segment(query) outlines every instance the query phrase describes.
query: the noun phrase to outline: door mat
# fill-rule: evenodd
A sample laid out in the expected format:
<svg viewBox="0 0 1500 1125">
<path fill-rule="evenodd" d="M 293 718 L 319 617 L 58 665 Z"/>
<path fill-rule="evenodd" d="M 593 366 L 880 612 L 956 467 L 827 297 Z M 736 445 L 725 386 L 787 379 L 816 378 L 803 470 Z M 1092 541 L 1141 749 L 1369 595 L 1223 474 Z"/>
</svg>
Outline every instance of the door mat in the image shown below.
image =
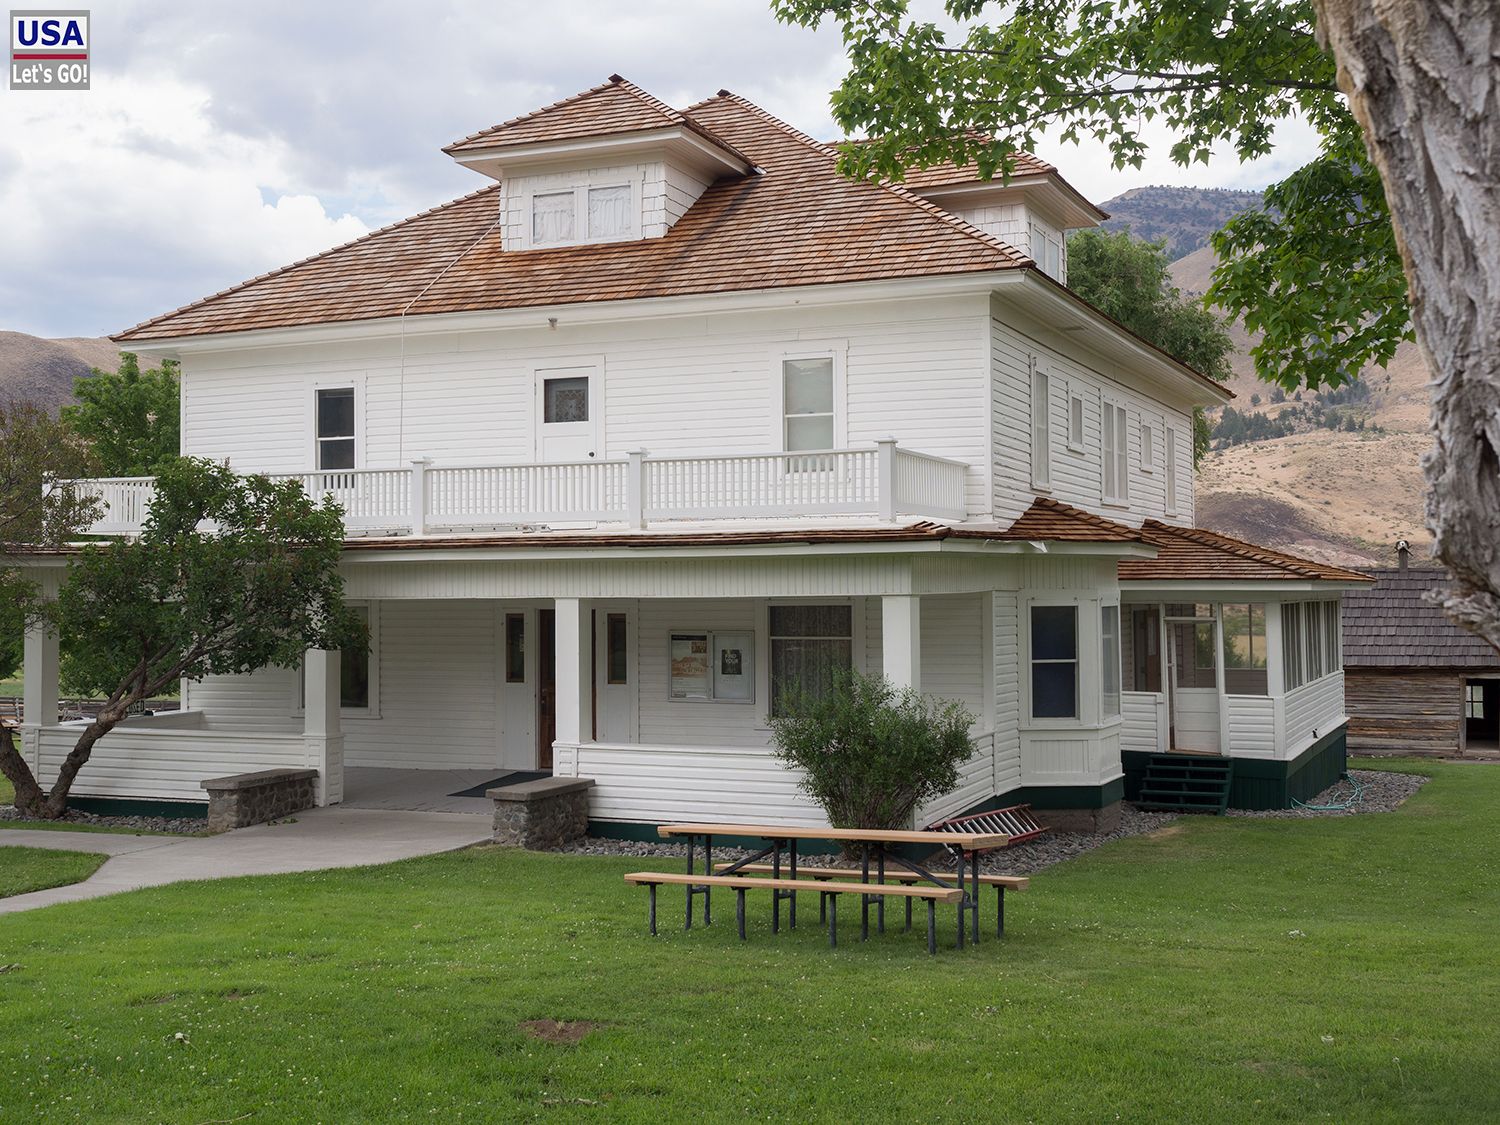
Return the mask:
<svg viewBox="0 0 1500 1125">
<path fill-rule="evenodd" d="M 552 776 L 551 771 L 512 771 L 496 778 L 448 795 L 455 797 L 472 797 L 483 798 L 490 789 L 505 787 Z"/>
</svg>

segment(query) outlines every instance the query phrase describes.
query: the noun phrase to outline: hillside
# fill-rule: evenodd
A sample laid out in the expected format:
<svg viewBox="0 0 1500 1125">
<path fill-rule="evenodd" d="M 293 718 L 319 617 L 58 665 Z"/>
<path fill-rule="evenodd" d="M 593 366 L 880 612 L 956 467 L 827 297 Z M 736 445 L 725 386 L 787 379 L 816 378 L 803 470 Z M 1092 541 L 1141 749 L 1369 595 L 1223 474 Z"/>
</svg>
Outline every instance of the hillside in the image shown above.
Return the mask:
<svg viewBox="0 0 1500 1125">
<path fill-rule="evenodd" d="M 1371 368 L 1361 375 L 1369 394 L 1355 401 L 1328 406 L 1348 395 L 1321 396 L 1306 392 L 1285 402 L 1272 402 L 1273 389 L 1256 378 L 1249 353 L 1254 341 L 1240 323 L 1231 324 L 1234 410 L 1289 425 L 1291 434 L 1219 448 L 1207 454 L 1201 467 L 1198 521 L 1206 527 L 1343 565 L 1389 564 L 1395 539 L 1408 538 L 1420 554 L 1431 546 L 1423 515 L 1425 487 L 1419 460 L 1429 447 L 1427 371 L 1415 344 L 1402 344 L 1387 369 Z M 1215 258 L 1206 246 L 1172 263 L 1173 278 L 1186 295 L 1199 295 L 1206 289 Z M 1332 414 L 1364 430 L 1329 430 L 1316 421 Z"/>
<path fill-rule="evenodd" d="M 1168 258 L 1175 260 L 1207 246 L 1209 236 L 1236 213 L 1260 205 L 1261 195 L 1256 191 L 1160 186 L 1148 186 L 1127 191 L 1100 205 L 1112 217 L 1102 225 L 1107 230 L 1118 230 L 1128 226 L 1135 236 L 1152 241 L 1166 239 Z"/>
<path fill-rule="evenodd" d="M 73 380 L 77 376 L 86 375 L 96 366 L 112 371 L 118 366 L 119 346 L 104 338 L 75 338 L 47 339 L 11 331 L 0 331 L 0 401 L 30 400 L 54 410 L 72 401 Z"/>
</svg>

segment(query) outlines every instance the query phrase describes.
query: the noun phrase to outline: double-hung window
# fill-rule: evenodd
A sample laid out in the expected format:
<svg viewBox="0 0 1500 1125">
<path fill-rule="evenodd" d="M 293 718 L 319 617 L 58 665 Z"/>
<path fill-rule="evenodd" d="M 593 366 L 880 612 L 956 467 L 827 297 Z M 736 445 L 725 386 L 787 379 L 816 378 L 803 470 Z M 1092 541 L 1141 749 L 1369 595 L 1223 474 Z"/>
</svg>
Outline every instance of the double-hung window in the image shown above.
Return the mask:
<svg viewBox="0 0 1500 1125">
<path fill-rule="evenodd" d="M 1129 502 L 1129 474 L 1127 412 L 1124 406 L 1104 398 L 1102 405 L 1102 500 L 1106 503 L 1125 505 Z"/>
<path fill-rule="evenodd" d="M 850 605 L 797 605 L 773 605 L 769 611 L 771 714 L 780 716 L 785 698 L 801 694 L 817 696 L 829 690 L 841 674 L 853 667 L 853 613 Z"/>
<path fill-rule="evenodd" d="M 1050 406 L 1050 379 L 1047 371 L 1039 365 L 1033 356 L 1031 363 L 1032 484 L 1035 488 L 1044 489 L 1051 487 Z"/>
<path fill-rule="evenodd" d="M 1068 396 L 1068 429 L 1067 448 L 1073 452 L 1083 452 L 1085 436 L 1084 397 L 1079 390 L 1071 389 Z"/>
<path fill-rule="evenodd" d="M 833 450 L 836 444 L 836 376 L 834 359 L 830 356 L 808 358 L 785 358 L 781 363 L 782 397 L 782 420 L 784 449 L 789 452 Z"/>
<path fill-rule="evenodd" d="M 1156 428 L 1143 418 L 1140 425 L 1140 440 L 1141 444 L 1140 461 L 1142 471 L 1148 473 L 1154 473 L 1156 464 Z"/>
<path fill-rule="evenodd" d="M 537 193 L 531 197 L 531 245 L 538 247 L 621 240 L 632 237 L 635 229 L 633 188 L 628 184 L 595 186 L 581 186 L 560 191 Z"/>
<path fill-rule="evenodd" d="M 1165 513 L 1174 516 L 1178 511 L 1177 452 L 1177 438 L 1175 428 L 1167 425 L 1164 429 L 1165 445 Z"/>
<path fill-rule="evenodd" d="M 315 393 L 316 450 L 317 469 L 324 471 L 354 469 L 356 461 L 355 418 L 355 393 L 352 387 L 337 388 L 320 388 Z"/>
<path fill-rule="evenodd" d="M 1030 610 L 1031 715 L 1035 719 L 1076 719 L 1079 713 L 1078 698 L 1079 661 L 1077 606 L 1070 605 L 1033 605 Z"/>
</svg>

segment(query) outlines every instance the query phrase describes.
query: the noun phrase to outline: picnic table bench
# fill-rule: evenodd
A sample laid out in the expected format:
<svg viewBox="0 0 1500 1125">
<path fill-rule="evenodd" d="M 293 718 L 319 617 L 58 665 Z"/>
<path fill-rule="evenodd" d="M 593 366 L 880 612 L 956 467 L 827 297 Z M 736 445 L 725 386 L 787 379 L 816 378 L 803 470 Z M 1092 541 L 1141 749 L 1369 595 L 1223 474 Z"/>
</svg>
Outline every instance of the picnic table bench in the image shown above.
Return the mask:
<svg viewBox="0 0 1500 1125">
<path fill-rule="evenodd" d="M 789 925 L 795 928 L 798 892 L 820 892 L 820 917 L 830 921 L 830 944 L 836 944 L 836 907 L 838 894 L 857 893 L 861 899 L 861 940 L 868 938 L 870 905 L 876 905 L 878 930 L 884 932 L 884 907 L 887 897 L 908 902 L 907 923 L 909 929 L 911 900 L 927 900 L 929 916 L 929 952 L 935 952 L 933 910 L 937 902 L 955 903 L 958 913 L 958 948 L 964 948 L 966 921 L 972 915 L 973 942 L 978 942 L 978 909 L 980 880 L 976 852 L 1005 846 L 1010 838 L 1005 833 L 837 828 L 808 828 L 773 824 L 697 823 L 660 825 L 658 832 L 662 837 L 687 839 L 687 873 L 635 872 L 626 876 L 626 882 L 649 887 L 651 933 L 656 933 L 656 886 L 666 884 L 683 885 L 686 893 L 686 929 L 692 926 L 695 896 L 703 896 L 703 923 L 711 924 L 711 890 L 716 886 L 736 890 L 742 938 L 744 891 L 764 888 L 772 893 L 772 932 L 779 932 L 781 901 L 789 902 Z M 832 841 L 859 846 L 861 866 L 842 873 L 859 876 L 859 880 L 835 884 L 817 877 L 798 879 L 798 843 L 805 840 Z M 957 875 L 936 875 L 892 849 L 905 845 L 925 845 L 948 852 L 957 862 Z M 766 846 L 734 862 L 715 866 L 712 857 L 714 836 L 751 837 L 766 841 Z M 696 871 L 697 842 L 702 841 L 703 869 Z M 910 877 L 887 882 L 887 869 Z M 759 866 L 753 877 L 742 874 Z"/>
</svg>

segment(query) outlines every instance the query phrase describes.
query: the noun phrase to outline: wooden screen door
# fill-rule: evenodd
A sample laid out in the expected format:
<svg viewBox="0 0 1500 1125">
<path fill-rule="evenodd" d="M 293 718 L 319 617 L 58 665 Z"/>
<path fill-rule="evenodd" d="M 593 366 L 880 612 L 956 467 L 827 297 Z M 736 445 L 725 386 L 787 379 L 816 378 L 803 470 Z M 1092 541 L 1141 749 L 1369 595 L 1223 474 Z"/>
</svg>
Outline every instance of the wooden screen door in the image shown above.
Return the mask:
<svg viewBox="0 0 1500 1125">
<path fill-rule="evenodd" d="M 555 739 L 555 701 L 556 679 L 555 654 L 555 611 L 550 609 L 538 610 L 538 666 L 537 671 L 538 693 L 538 745 L 537 749 L 538 769 L 550 771 L 553 767 L 553 743 Z"/>
</svg>

